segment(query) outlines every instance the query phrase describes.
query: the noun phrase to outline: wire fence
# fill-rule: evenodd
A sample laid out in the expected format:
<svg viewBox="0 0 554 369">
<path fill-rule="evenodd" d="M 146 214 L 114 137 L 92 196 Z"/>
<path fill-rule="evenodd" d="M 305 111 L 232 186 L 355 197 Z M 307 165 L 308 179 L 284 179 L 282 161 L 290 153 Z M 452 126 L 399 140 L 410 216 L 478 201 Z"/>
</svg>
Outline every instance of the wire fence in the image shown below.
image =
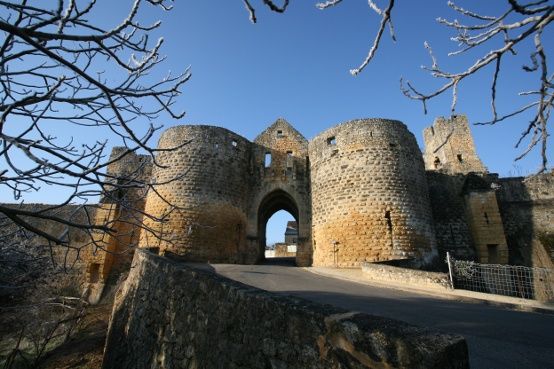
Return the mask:
<svg viewBox="0 0 554 369">
<path fill-rule="evenodd" d="M 540 268 L 508 265 L 490 264 L 482 264 L 471 261 L 457 260 L 447 255 L 450 277 L 453 288 L 529 299 L 533 299 L 543 301 L 549 301 L 554 300 L 554 270 L 545 268 Z"/>
</svg>

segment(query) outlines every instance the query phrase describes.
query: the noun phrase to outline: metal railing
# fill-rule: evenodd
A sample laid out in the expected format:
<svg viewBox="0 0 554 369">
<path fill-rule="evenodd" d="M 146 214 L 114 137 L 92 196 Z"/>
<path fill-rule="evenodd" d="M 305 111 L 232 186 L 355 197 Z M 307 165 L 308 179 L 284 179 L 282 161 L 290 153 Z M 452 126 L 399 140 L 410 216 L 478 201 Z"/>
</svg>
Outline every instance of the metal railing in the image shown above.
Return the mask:
<svg viewBox="0 0 554 369">
<path fill-rule="evenodd" d="M 452 287 L 456 289 L 464 289 L 473 291 L 530 299 L 545 301 L 554 300 L 554 270 L 545 268 L 527 267 L 522 266 L 491 264 L 482 264 L 471 261 L 459 260 L 454 259 L 447 252 L 447 261 L 449 268 L 449 273 Z"/>
</svg>

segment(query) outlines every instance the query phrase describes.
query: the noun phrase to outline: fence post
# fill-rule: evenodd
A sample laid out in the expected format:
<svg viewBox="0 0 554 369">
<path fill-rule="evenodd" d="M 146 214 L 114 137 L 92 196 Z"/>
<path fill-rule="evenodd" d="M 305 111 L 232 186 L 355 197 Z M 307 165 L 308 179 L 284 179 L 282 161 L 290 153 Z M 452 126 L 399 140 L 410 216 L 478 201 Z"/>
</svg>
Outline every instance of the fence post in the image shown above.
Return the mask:
<svg viewBox="0 0 554 369">
<path fill-rule="evenodd" d="M 450 254 L 448 251 L 446 254 L 448 267 L 449 273 L 450 285 L 451 289 L 454 289 L 454 285 L 453 278 L 451 261 Z"/>
</svg>

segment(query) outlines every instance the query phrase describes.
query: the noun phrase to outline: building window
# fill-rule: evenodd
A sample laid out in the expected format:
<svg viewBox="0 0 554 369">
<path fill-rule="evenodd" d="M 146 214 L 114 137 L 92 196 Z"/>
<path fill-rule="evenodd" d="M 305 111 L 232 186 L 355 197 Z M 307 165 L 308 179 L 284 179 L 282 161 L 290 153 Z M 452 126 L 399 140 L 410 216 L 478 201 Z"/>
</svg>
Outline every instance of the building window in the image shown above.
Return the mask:
<svg viewBox="0 0 554 369">
<path fill-rule="evenodd" d="M 327 138 L 327 144 L 330 145 L 336 145 L 336 137 L 334 136 Z"/>
<path fill-rule="evenodd" d="M 484 214 L 485 221 L 487 225 L 490 224 L 490 221 L 487 213 L 485 211 Z"/>
<path fill-rule="evenodd" d="M 293 152 L 291 151 L 287 151 L 286 163 L 286 167 L 288 168 L 292 168 L 293 166 Z"/>
<path fill-rule="evenodd" d="M 385 214 L 385 218 L 387 223 L 387 227 L 390 232 L 392 232 L 392 223 L 390 211 L 386 211 Z"/>
<path fill-rule="evenodd" d="M 232 141 L 232 146 L 236 148 L 238 145 L 237 141 L 235 140 Z"/>
<path fill-rule="evenodd" d="M 463 158 L 462 154 L 457 154 L 457 158 L 460 163 L 463 162 Z"/>
<path fill-rule="evenodd" d="M 437 157 L 436 156 L 433 163 L 435 168 L 435 169 L 439 168 L 441 164 L 441 162 L 439 158 Z"/>
<path fill-rule="evenodd" d="M 265 155 L 265 163 L 264 161 L 265 168 L 269 168 L 271 165 L 272 160 L 272 156 L 270 152 L 267 152 Z"/>
<path fill-rule="evenodd" d="M 283 131 L 281 130 L 277 130 L 277 137 L 279 138 L 284 137 Z"/>
<path fill-rule="evenodd" d="M 497 244 L 487 244 L 488 258 L 488 263 L 493 264 L 497 264 L 499 263 L 498 246 Z"/>
<path fill-rule="evenodd" d="M 90 271 L 89 282 L 92 283 L 96 283 L 99 281 L 100 273 L 99 274 L 100 268 L 100 264 L 96 263 L 94 263 L 90 265 Z"/>
</svg>

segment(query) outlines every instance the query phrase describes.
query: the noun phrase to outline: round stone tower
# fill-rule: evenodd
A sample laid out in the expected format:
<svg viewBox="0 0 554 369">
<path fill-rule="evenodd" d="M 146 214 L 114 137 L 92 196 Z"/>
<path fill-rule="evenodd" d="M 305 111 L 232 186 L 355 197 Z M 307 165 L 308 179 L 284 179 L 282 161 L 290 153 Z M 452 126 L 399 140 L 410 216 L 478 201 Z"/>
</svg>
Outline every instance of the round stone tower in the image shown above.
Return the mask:
<svg viewBox="0 0 554 369">
<path fill-rule="evenodd" d="M 311 163 L 313 266 L 357 266 L 360 262 L 415 258 L 419 259 L 434 254 L 436 245 L 423 159 L 415 138 L 400 121 L 380 119 L 363 119 L 350 121 L 331 128 L 315 137 L 309 144 L 309 155 Z"/>
<path fill-rule="evenodd" d="M 155 165 L 152 173 L 155 191 L 150 191 L 146 200 L 145 213 L 164 219 L 161 223 L 145 219 L 145 227 L 153 227 L 164 239 L 155 238 L 151 232 L 142 229 L 139 247 L 159 248 L 161 252 L 168 251 L 184 256 L 190 261 L 231 262 L 239 262 L 244 251 L 246 240 L 246 227 L 250 184 L 249 179 L 252 173 L 251 152 L 251 143 L 244 138 L 226 129 L 212 126 L 198 125 L 174 126 L 163 133 L 158 144 L 158 149 L 168 149 L 183 145 L 177 150 L 160 152 L 156 159 L 158 166 Z"/>
</svg>

